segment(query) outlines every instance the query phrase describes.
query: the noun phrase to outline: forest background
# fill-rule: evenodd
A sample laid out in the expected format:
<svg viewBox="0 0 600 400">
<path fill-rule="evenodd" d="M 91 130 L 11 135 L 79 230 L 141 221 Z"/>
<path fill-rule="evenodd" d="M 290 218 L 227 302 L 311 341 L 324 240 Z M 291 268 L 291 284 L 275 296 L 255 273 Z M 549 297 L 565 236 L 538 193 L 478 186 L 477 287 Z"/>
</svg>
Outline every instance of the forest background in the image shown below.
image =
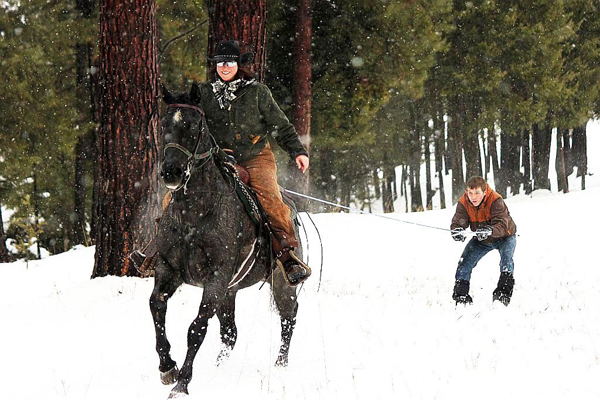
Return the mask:
<svg viewBox="0 0 600 400">
<path fill-rule="evenodd" d="M 450 189 L 454 203 L 463 192 L 465 179 L 472 175 L 493 176 L 496 190 L 505 197 L 538 189 L 550 189 L 549 168 L 556 167 L 560 191 L 568 191 L 567 175 L 578 174 L 584 189 L 587 170 L 586 127 L 588 120 L 598 116 L 600 105 L 600 21 L 597 0 L 458 1 L 430 0 L 399 1 L 315 0 L 309 5 L 312 24 L 311 56 L 310 195 L 367 210 L 378 201 L 385 212 L 393 212 L 396 196 L 411 193 L 405 212 L 447 207 L 444 191 Z M 40 246 L 55 255 L 81 243 L 91 245 L 94 241 L 97 171 L 98 104 L 103 101 L 97 82 L 100 52 L 99 8 L 95 0 L 0 0 L 0 210 L 11 210 L 9 219 L 0 214 L 0 263 L 18 257 L 39 257 Z M 211 2 L 156 0 L 156 13 L 161 83 L 175 91 L 188 91 L 192 82 L 206 80 L 208 66 L 204 54 L 209 53 L 209 13 Z M 293 95 L 295 20 L 300 8 L 296 0 L 270 0 L 267 5 L 264 82 L 270 87 L 283 110 L 290 116 L 294 108 Z M 557 158 L 550 161 L 551 135 L 557 136 Z M 280 180 L 285 186 L 290 174 L 287 168 L 280 168 Z M 444 188 L 442 176 L 452 174 L 452 188 Z M 8 238 L 18 252 L 11 254 L 5 246 Z M 35 242 L 39 244 L 36 255 L 26 250 Z M 440 204 L 432 204 L 436 191 L 441 192 Z M 420 173 L 422 164 L 426 169 L 424 185 Z M 278 165 L 285 166 L 283 153 Z"/>
</svg>

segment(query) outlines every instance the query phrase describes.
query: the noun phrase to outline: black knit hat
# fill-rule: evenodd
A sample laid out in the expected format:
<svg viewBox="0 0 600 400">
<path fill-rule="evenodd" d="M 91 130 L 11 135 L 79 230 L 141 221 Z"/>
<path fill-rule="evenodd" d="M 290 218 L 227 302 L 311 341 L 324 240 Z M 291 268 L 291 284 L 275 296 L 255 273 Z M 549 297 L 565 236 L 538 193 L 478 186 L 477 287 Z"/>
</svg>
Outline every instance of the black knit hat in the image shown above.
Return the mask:
<svg viewBox="0 0 600 400">
<path fill-rule="evenodd" d="M 235 61 L 242 65 L 246 64 L 250 62 L 254 59 L 254 53 L 247 53 L 241 54 L 239 45 L 237 41 L 229 40 L 231 41 L 225 41 L 220 43 L 216 46 L 215 55 L 213 58 L 206 56 L 210 61 L 214 62 L 231 61 Z"/>
</svg>

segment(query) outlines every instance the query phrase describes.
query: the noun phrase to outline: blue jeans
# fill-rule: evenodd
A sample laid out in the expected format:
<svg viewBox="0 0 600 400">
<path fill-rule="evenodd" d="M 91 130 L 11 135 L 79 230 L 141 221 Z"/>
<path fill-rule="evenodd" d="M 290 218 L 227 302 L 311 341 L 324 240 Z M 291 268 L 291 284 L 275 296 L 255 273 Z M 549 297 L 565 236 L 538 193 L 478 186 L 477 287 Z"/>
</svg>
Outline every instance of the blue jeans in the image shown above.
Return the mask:
<svg viewBox="0 0 600 400">
<path fill-rule="evenodd" d="M 513 275 L 514 269 L 513 255 L 516 245 L 516 236 L 512 235 L 491 244 L 487 244 L 481 243 L 475 236 L 470 240 L 466 246 L 460 258 L 455 276 L 456 280 L 463 280 L 470 281 L 472 271 L 482 257 L 492 250 L 497 249 L 500 254 L 500 272 L 508 272 Z"/>
</svg>

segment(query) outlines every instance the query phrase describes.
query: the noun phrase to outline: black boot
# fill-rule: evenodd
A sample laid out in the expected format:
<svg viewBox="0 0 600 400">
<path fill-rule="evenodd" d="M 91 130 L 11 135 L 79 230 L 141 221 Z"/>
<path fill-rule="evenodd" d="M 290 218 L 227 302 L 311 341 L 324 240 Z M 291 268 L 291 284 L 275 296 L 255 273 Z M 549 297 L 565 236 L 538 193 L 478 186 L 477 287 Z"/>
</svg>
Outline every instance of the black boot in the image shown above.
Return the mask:
<svg viewBox="0 0 600 400">
<path fill-rule="evenodd" d="M 276 260 L 277 264 L 282 271 L 289 285 L 296 286 L 308 279 L 311 274 L 311 270 L 295 253 L 292 249 L 287 249 L 283 251 L 281 256 Z"/>
<path fill-rule="evenodd" d="M 512 296 L 514 284 L 514 278 L 512 274 L 508 272 L 502 272 L 499 279 L 497 288 L 493 292 L 493 301 L 499 301 L 506 306 L 509 304 Z"/>
<path fill-rule="evenodd" d="M 452 298 L 456 301 L 456 304 L 472 304 L 473 300 L 469 294 L 470 282 L 465 280 L 456 280 L 454 290 Z"/>
</svg>

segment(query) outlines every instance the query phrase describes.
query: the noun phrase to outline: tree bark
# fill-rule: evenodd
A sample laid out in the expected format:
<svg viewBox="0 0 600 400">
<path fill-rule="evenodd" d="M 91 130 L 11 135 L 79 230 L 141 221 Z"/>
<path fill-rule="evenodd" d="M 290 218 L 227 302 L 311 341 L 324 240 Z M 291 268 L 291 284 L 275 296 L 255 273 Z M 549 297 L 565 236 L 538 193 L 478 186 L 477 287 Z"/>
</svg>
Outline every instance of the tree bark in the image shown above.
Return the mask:
<svg viewBox="0 0 600 400">
<path fill-rule="evenodd" d="M 564 193 L 568 193 L 569 189 L 565 165 L 564 147 L 565 133 L 568 134 L 568 130 L 557 128 L 557 150 L 555 160 L 555 167 L 557 175 L 557 181 L 558 191 L 563 191 Z"/>
<path fill-rule="evenodd" d="M 522 157 L 521 162 L 524 171 L 523 175 L 523 179 L 524 189 L 526 194 L 530 194 L 532 192 L 531 171 L 531 159 L 530 142 L 530 138 L 531 134 L 529 129 L 523 129 L 522 146 Z"/>
<path fill-rule="evenodd" d="M 4 263 L 9 261 L 9 253 L 6 244 L 7 237 L 4 228 L 4 224 L 2 214 L 2 209 L 0 204 L 0 263 Z"/>
<path fill-rule="evenodd" d="M 311 108 L 312 100 L 312 92 L 311 88 L 312 76 L 312 60 L 311 53 L 312 21 L 310 0 L 297 0 L 297 7 L 295 12 L 296 22 L 296 31 L 294 43 L 293 56 L 294 60 L 293 67 L 292 92 L 293 101 L 292 110 L 292 122 L 305 148 L 310 151 Z M 292 189 L 301 193 L 307 193 L 309 186 L 309 174 L 307 170 L 304 174 L 296 167 L 295 160 L 291 160 L 288 172 L 290 180 L 289 183 Z"/>
<path fill-rule="evenodd" d="M 429 140 L 430 136 L 428 132 L 428 128 L 425 128 L 424 145 L 424 154 L 426 170 L 426 210 L 432 210 L 433 206 L 432 204 L 433 200 L 433 196 L 435 195 L 435 191 L 432 190 L 431 163 L 430 141 Z"/>
<path fill-rule="evenodd" d="M 393 187 L 396 177 L 394 168 L 385 167 L 383 171 L 384 172 L 383 181 L 382 199 L 383 205 L 383 213 L 394 213 L 394 198 Z"/>
<path fill-rule="evenodd" d="M 581 177 L 581 189 L 585 191 L 585 177 L 587 173 L 587 146 L 586 125 L 585 123 L 573 129 L 572 161 L 574 166 L 577 167 L 577 177 Z"/>
<path fill-rule="evenodd" d="M 127 257 L 131 251 L 141 246 L 151 238 L 155 230 L 155 219 L 159 213 L 157 169 L 158 126 L 159 112 L 157 100 L 159 94 L 157 53 L 156 4 L 154 0 L 102 0 L 100 6 L 99 129 L 97 139 L 96 176 L 99 182 L 95 182 L 96 250 L 93 277 L 109 275 L 139 275 Z"/>
<path fill-rule="evenodd" d="M 470 132 L 465 135 L 464 151 L 466 164 L 466 168 L 467 172 L 465 177 L 465 181 L 474 176 L 483 176 L 481 162 L 479 141 L 477 132 Z"/>
<path fill-rule="evenodd" d="M 444 167 L 443 162 L 445 153 L 444 148 L 445 144 L 443 126 L 443 121 L 439 117 L 438 113 L 434 119 L 434 153 L 435 161 L 436 173 L 438 177 L 438 181 L 440 198 L 440 208 L 445 210 L 446 206 L 444 183 Z"/>
<path fill-rule="evenodd" d="M 494 128 L 488 129 L 488 144 L 489 152 L 491 160 L 491 165 L 494 177 L 495 189 L 502 197 L 506 198 L 506 184 L 503 175 L 502 171 L 499 165 L 499 161 L 497 149 L 497 138 L 496 133 Z"/>
<path fill-rule="evenodd" d="M 534 190 L 541 189 L 551 190 L 550 181 L 548 177 L 549 171 L 549 166 L 552 128 L 548 122 L 542 128 L 536 123 L 533 127 L 533 139 L 532 152 L 533 166 Z"/>
<path fill-rule="evenodd" d="M 91 149 L 94 136 L 93 130 L 81 134 L 77 141 L 75 158 L 74 197 L 74 217 L 68 233 L 72 245 L 86 243 L 87 224 L 86 213 L 86 176 L 91 174 L 87 161 L 91 156 Z M 95 117 L 93 93 L 91 73 L 93 56 L 93 44 L 89 40 L 76 43 L 75 47 L 76 53 L 77 106 L 81 122 L 95 121 Z M 96 4 L 96 0 L 76 0 L 76 8 L 82 19 L 87 20 L 95 17 L 94 9 Z"/>
<path fill-rule="evenodd" d="M 448 124 L 449 136 L 449 149 L 452 168 L 452 203 L 455 204 L 463 194 L 465 181 L 463 171 L 462 151 L 463 147 L 463 136 L 462 132 L 463 126 L 460 103 L 463 101 L 456 95 L 450 110 L 450 120 Z"/>
<path fill-rule="evenodd" d="M 266 58 L 266 19 L 267 7 L 266 0 L 228 1 L 208 0 L 209 26 L 208 55 L 212 56 L 218 43 L 227 40 L 237 40 L 240 45 L 242 52 L 254 52 L 254 60 L 245 67 L 256 76 L 258 81 L 263 82 Z"/>
</svg>

